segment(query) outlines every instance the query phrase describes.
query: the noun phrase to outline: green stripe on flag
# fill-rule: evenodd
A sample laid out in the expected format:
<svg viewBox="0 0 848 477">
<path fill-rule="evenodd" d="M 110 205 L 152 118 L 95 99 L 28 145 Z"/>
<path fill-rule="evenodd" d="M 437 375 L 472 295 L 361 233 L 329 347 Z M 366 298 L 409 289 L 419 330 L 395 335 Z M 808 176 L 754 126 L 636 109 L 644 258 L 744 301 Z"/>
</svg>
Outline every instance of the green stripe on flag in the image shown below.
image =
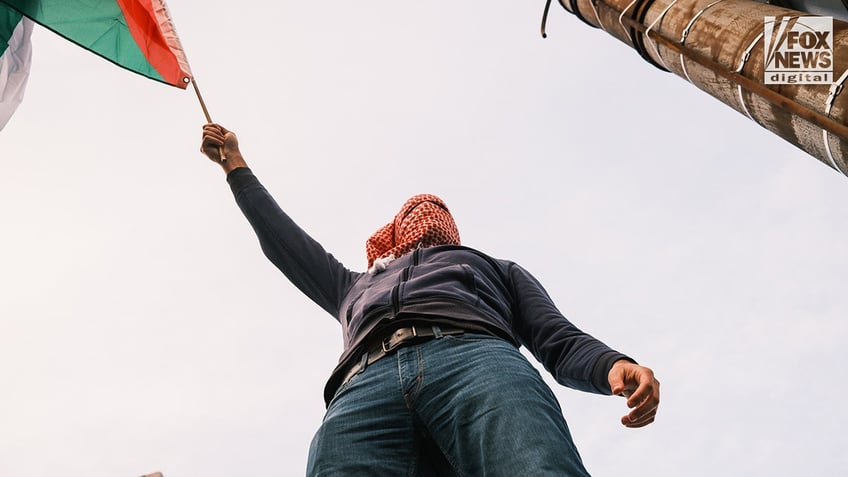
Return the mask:
<svg viewBox="0 0 848 477">
<path fill-rule="evenodd" d="M 9 45 L 8 44 L 10 39 L 22 16 L 19 12 L 1 5 L 0 6 L 0 56 L 2 56 Z"/>
<path fill-rule="evenodd" d="M 102 0 L 94 2 L 90 0 L 0 0 L 0 4 L 7 4 L 38 23 L 84 48 L 103 57 L 119 66 L 156 80 L 166 82 L 146 59 L 129 31 L 126 20 L 116 0 Z"/>
</svg>

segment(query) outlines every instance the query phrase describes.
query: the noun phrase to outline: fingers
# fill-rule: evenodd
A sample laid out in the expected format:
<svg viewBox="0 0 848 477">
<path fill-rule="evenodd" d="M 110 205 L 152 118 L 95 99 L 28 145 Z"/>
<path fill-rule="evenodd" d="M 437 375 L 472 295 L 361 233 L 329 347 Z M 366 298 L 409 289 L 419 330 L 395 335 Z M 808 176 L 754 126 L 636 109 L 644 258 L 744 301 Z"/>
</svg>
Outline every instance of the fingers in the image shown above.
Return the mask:
<svg viewBox="0 0 848 477">
<path fill-rule="evenodd" d="M 624 426 L 631 428 L 640 428 L 652 423 L 655 421 L 658 408 L 658 401 L 646 400 L 637 405 L 630 413 L 622 417 L 621 422 Z"/>
<path fill-rule="evenodd" d="M 626 416 L 621 419 L 621 423 L 626 427 L 631 428 L 639 428 L 644 427 L 654 422 L 656 417 L 655 411 L 653 414 L 644 416 L 642 419 L 634 420 Z"/>
<path fill-rule="evenodd" d="M 223 143 L 226 132 L 223 128 L 216 124 L 205 124 L 203 127 L 203 141 L 205 142 L 209 141 L 214 142 L 218 142 Z"/>
<path fill-rule="evenodd" d="M 631 408 L 630 412 L 622 418 L 621 423 L 627 427 L 634 428 L 643 427 L 655 421 L 660 398 L 660 383 L 654 376 L 652 371 L 648 368 L 640 367 L 636 377 L 639 383 L 635 391 L 628 397 L 627 406 Z"/>
<path fill-rule="evenodd" d="M 632 410 L 621 418 L 621 423 L 627 427 L 634 428 L 643 427 L 655 421 L 660 397 L 660 384 L 651 369 L 626 361 L 620 361 L 615 363 L 609 374 L 609 380 L 611 391 L 615 394 L 625 396 L 627 400 L 626 404 Z"/>
<path fill-rule="evenodd" d="M 658 389 L 659 382 L 654 377 L 652 370 L 641 366 L 635 366 L 631 380 L 633 381 L 636 386 L 635 390 L 628 396 L 627 405 L 632 408 L 636 406 L 650 396 L 654 390 L 654 383 Z"/>
<path fill-rule="evenodd" d="M 211 145 L 218 147 L 224 145 L 224 137 L 220 135 L 216 134 L 204 134 L 201 148 L 202 150 L 206 148 Z"/>
<path fill-rule="evenodd" d="M 200 150 L 205 156 L 222 167 L 225 172 L 228 173 L 238 168 L 248 167 L 239 149 L 238 139 L 235 133 L 216 123 L 209 123 L 202 126 L 202 139 Z"/>
<path fill-rule="evenodd" d="M 622 359 L 614 363 L 608 375 L 608 380 L 612 394 L 629 397 L 637 387 L 638 382 L 632 379 L 634 369 L 641 367 L 630 361 Z"/>
<path fill-rule="evenodd" d="M 624 383 L 623 378 L 624 377 L 619 374 L 612 375 L 611 373 L 609 380 L 611 391 L 613 395 L 622 395 L 625 391 L 625 387 Z"/>
<path fill-rule="evenodd" d="M 203 125 L 202 141 L 200 149 L 201 152 L 214 161 L 220 161 L 221 157 L 221 148 L 224 146 L 226 135 L 229 131 L 217 124 L 213 123 Z"/>
</svg>

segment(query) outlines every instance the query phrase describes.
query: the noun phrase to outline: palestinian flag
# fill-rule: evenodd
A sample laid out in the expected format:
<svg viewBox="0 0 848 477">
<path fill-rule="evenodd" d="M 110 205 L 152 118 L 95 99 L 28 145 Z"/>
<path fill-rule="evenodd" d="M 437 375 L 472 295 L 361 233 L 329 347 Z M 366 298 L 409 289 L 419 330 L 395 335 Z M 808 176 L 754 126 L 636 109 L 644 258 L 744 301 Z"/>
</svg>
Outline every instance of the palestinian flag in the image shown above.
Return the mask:
<svg viewBox="0 0 848 477">
<path fill-rule="evenodd" d="M 29 74 L 31 58 L 31 46 L 30 37 L 33 27 L 32 22 L 17 12 L 3 8 L 0 4 L 0 131 L 4 127 L 20 103 L 23 96 Z"/>
<path fill-rule="evenodd" d="M 26 17 L 88 50 L 120 66 L 149 78 L 182 88 L 186 88 L 191 78 L 191 72 L 183 50 L 174 28 L 164 0 L 0 0 L 0 10 L 10 10 Z"/>
</svg>

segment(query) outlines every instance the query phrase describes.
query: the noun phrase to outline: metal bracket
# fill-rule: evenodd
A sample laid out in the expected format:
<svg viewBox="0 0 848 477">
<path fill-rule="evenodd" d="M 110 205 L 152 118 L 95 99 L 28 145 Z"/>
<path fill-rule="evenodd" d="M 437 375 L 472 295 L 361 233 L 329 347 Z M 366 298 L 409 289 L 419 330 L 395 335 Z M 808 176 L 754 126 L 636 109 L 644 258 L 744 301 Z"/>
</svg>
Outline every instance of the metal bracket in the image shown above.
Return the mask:
<svg viewBox="0 0 848 477">
<path fill-rule="evenodd" d="M 630 33 L 628 29 L 624 26 L 623 22 L 623 18 L 626 12 L 632 7 L 637 4 L 641 0 L 632 0 L 631 3 L 626 6 L 621 12 L 618 19 L 618 22 L 622 29 L 625 35 L 629 37 Z"/>
<path fill-rule="evenodd" d="M 829 117 L 836 96 L 840 94 L 843 88 L 843 84 L 848 76 L 848 69 L 829 87 L 829 94 L 826 100 L 824 114 Z M 840 168 L 833 157 L 829 142 L 829 133 L 826 129 L 822 128 L 823 141 L 827 155 L 832 167 L 844 175 L 848 176 L 848 173 Z"/>
<path fill-rule="evenodd" d="M 748 47 L 743 54 L 741 62 L 735 71 L 741 74 L 741 73 L 751 54 L 754 48 L 764 36 L 764 32 L 761 32 Z M 749 110 L 743 95 L 743 89 L 741 84 L 737 84 L 737 90 L 741 106 L 746 115 L 752 120 L 756 122 Z"/>
<path fill-rule="evenodd" d="M 646 38 L 650 39 L 650 33 L 653 28 L 662 20 L 667 12 L 676 4 L 678 0 L 673 0 L 660 14 L 651 24 L 646 30 L 644 34 Z M 665 69 L 669 70 L 668 66 L 663 59 L 658 49 L 657 42 L 653 41 L 652 43 L 657 57 L 662 64 Z"/>
<path fill-rule="evenodd" d="M 694 15 L 685 28 L 682 33 L 680 41 L 680 45 L 684 46 L 690 31 L 694 24 L 697 20 L 705 11 L 719 3 L 724 0 L 717 0 L 714 2 L 709 4 L 702 9 Z M 680 59 L 682 70 L 687 80 L 691 83 L 693 83 L 686 69 L 685 62 L 685 57 L 681 52 Z"/>
</svg>

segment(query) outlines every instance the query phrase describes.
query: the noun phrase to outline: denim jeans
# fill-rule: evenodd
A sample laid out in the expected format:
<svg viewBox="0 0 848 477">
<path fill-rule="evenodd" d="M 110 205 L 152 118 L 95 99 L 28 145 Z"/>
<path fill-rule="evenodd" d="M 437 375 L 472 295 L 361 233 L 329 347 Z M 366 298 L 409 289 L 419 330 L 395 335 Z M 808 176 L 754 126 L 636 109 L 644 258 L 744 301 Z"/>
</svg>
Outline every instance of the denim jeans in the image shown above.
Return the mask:
<svg viewBox="0 0 848 477">
<path fill-rule="evenodd" d="M 439 475 L 476 477 L 481 476 L 589 476 L 576 449 L 558 403 L 538 372 L 513 345 L 499 338 L 480 334 L 465 334 L 440 338 L 404 347 L 372 364 L 351 379 L 337 391 L 310 446 L 307 474 L 311 476 L 416 476 Z"/>
</svg>

